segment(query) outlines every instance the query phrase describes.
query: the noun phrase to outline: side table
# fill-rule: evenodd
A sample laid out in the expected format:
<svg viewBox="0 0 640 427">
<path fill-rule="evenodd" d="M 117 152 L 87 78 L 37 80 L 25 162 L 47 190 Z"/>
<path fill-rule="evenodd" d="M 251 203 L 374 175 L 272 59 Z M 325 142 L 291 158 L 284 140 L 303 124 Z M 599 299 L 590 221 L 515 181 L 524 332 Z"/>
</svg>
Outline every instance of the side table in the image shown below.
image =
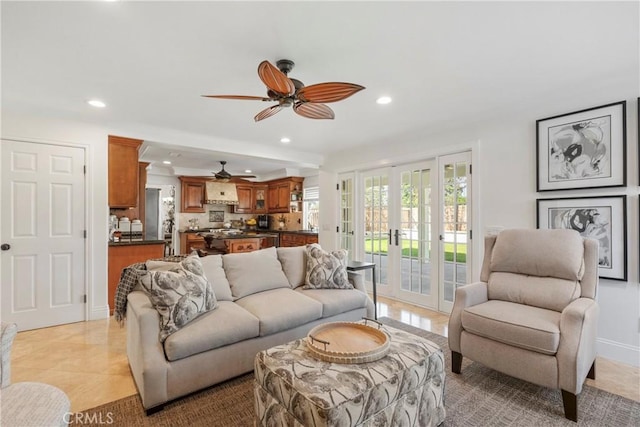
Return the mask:
<svg viewBox="0 0 640 427">
<path fill-rule="evenodd" d="M 353 261 L 349 261 L 346 267 L 348 271 L 354 272 L 368 269 L 372 269 L 372 286 L 373 292 L 374 314 L 374 319 L 378 320 L 377 319 L 377 300 L 376 279 L 376 275 L 375 270 L 376 264 L 369 262 Z"/>
</svg>

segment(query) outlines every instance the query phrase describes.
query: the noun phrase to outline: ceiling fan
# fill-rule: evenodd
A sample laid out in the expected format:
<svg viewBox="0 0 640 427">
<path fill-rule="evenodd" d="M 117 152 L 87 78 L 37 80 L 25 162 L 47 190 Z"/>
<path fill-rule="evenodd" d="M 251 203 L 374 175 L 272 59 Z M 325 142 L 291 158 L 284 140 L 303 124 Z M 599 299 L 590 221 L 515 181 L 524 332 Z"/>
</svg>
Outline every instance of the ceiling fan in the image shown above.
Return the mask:
<svg viewBox="0 0 640 427">
<path fill-rule="evenodd" d="M 216 172 L 212 172 L 214 175 L 215 180 L 223 182 L 227 182 L 228 181 L 232 178 L 254 178 L 257 176 L 253 175 L 233 175 L 229 173 L 229 172 L 225 170 L 226 161 L 220 161 L 221 166 L 222 164 L 222 168 L 220 171 Z"/>
<path fill-rule="evenodd" d="M 300 81 L 287 76 L 295 65 L 293 61 L 286 59 L 281 59 L 276 62 L 277 67 L 265 60 L 258 65 L 258 75 L 267 88 L 267 97 L 236 95 L 203 95 L 203 97 L 229 99 L 269 101 L 274 101 L 278 103 L 261 111 L 253 118 L 256 122 L 272 116 L 279 112 L 282 108 L 293 107 L 294 112 L 304 117 L 315 119 L 334 119 L 335 115 L 332 109 L 324 104 L 343 100 L 366 87 L 352 83 L 334 82 L 322 83 L 306 86 Z"/>
</svg>

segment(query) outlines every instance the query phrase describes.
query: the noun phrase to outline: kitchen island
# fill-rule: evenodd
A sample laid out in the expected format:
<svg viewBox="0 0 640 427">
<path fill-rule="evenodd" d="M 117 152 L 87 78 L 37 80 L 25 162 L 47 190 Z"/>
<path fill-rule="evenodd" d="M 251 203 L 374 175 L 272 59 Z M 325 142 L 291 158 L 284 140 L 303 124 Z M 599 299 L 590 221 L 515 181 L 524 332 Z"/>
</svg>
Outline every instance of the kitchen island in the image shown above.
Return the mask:
<svg viewBox="0 0 640 427">
<path fill-rule="evenodd" d="M 122 270 L 129 265 L 139 262 L 143 262 L 149 259 L 164 257 L 165 240 L 143 240 L 124 240 L 117 242 L 109 242 L 108 253 L 108 301 L 110 308 L 110 313 L 113 313 L 115 294 Z"/>
<path fill-rule="evenodd" d="M 199 251 L 202 255 L 207 254 L 220 254 L 244 252 L 250 252 L 256 250 L 279 245 L 279 238 L 278 233 L 272 232 L 217 230 L 192 230 L 180 232 L 181 249 L 180 253 L 187 254 L 194 250 Z"/>
</svg>

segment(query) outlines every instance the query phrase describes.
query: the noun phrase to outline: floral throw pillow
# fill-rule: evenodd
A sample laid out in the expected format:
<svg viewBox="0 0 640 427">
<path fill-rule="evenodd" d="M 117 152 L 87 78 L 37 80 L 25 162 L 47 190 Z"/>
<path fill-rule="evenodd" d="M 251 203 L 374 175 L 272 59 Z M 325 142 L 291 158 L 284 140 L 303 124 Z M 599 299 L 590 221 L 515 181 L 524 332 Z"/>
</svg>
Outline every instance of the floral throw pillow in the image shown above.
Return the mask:
<svg viewBox="0 0 640 427">
<path fill-rule="evenodd" d="M 164 266 L 157 270 L 146 271 L 140 278 L 140 284 L 148 295 L 154 307 L 160 315 L 160 331 L 159 338 L 162 343 L 167 337 L 203 313 L 216 308 L 217 301 L 211 285 L 203 273 L 201 262 L 197 256 L 190 256 L 181 262 L 170 268 Z"/>
<path fill-rule="evenodd" d="M 353 289 L 353 286 L 349 283 L 346 269 L 347 259 L 347 251 L 343 249 L 332 252 L 328 252 L 322 249 L 319 244 L 313 244 L 306 245 L 306 272 L 304 289 Z"/>
</svg>

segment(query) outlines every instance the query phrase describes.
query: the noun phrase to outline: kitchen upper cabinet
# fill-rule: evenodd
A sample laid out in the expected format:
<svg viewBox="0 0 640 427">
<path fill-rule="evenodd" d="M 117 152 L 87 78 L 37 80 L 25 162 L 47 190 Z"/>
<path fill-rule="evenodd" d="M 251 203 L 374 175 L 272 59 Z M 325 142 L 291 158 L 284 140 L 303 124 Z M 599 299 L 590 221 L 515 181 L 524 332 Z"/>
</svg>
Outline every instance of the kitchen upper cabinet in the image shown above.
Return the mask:
<svg viewBox="0 0 640 427">
<path fill-rule="evenodd" d="M 234 213 L 253 213 L 253 207 L 254 189 L 253 185 L 247 184 L 236 184 L 236 190 L 238 198 L 238 205 L 232 205 L 231 211 Z"/>
<path fill-rule="evenodd" d="M 181 212 L 194 213 L 205 213 L 205 201 L 206 183 L 205 179 L 200 178 L 180 177 L 181 183 Z"/>
<path fill-rule="evenodd" d="M 295 177 L 288 178 L 269 182 L 268 193 L 268 213 L 287 213 L 291 212 L 291 195 L 301 193 L 303 178 Z M 293 206 L 297 206 L 297 199 Z"/>
<path fill-rule="evenodd" d="M 114 208 L 126 208 L 138 206 L 139 177 L 138 152 L 139 148 L 143 141 L 141 140 L 108 135 L 108 197 L 109 207 Z"/>
<path fill-rule="evenodd" d="M 267 201 L 268 197 L 268 185 L 259 184 L 253 186 L 253 214 L 266 214 L 268 211 Z"/>
</svg>

